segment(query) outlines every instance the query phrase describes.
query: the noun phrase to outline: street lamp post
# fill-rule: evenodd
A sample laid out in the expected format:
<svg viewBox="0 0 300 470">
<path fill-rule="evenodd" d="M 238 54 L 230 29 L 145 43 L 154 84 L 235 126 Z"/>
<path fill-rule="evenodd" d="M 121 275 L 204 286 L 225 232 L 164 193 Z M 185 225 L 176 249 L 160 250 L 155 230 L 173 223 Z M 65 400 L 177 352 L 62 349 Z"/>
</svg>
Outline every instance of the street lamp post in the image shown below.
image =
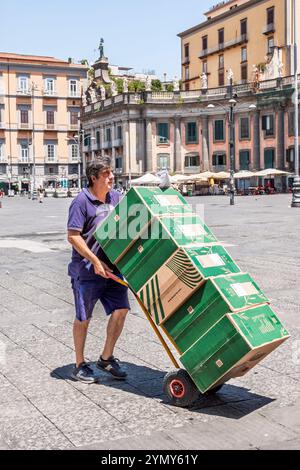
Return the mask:
<svg viewBox="0 0 300 470">
<path fill-rule="evenodd" d="M 35 146 L 35 122 L 34 101 L 34 97 L 35 97 L 34 93 L 37 88 L 35 82 L 32 82 L 31 94 L 32 98 L 32 147 L 33 157 L 32 155 L 33 161 L 33 175 L 32 196 L 32 200 L 37 200 L 36 177 L 36 167 Z"/>
<path fill-rule="evenodd" d="M 300 185 L 299 162 L 299 101 L 298 78 L 298 59 L 297 55 L 298 51 L 297 41 L 298 29 L 298 23 L 296 7 L 296 0 L 293 1 L 294 17 L 294 61 L 295 83 L 295 91 L 294 95 L 295 105 L 295 117 L 294 121 L 295 125 L 295 132 L 294 130 L 295 138 L 294 142 L 295 151 L 294 149 L 295 161 L 295 176 L 293 184 L 293 192 L 292 207 L 300 207 Z"/>
<path fill-rule="evenodd" d="M 81 145 L 84 145 L 85 140 L 89 137 L 85 136 L 85 132 L 84 130 L 80 130 L 77 135 L 71 138 L 65 139 L 68 141 L 74 141 L 77 146 L 77 150 L 78 168 L 78 188 L 81 192 L 82 187 L 81 176 L 81 165 L 82 161 L 81 156 Z M 95 137 L 91 137 L 91 141 L 96 141 Z"/>
<path fill-rule="evenodd" d="M 234 183 L 235 161 L 235 122 L 234 109 L 237 101 L 233 97 L 233 81 L 230 77 L 230 85 L 229 90 L 230 98 L 229 102 L 230 106 L 229 120 L 230 140 L 230 205 L 234 206 L 235 202 L 235 190 Z"/>
<path fill-rule="evenodd" d="M 219 106 L 224 110 L 227 115 L 229 111 L 229 119 L 228 117 L 230 136 L 229 140 L 230 148 L 230 204 L 231 206 L 235 205 L 235 186 L 234 182 L 235 166 L 235 111 L 237 103 L 234 97 L 233 90 L 233 81 L 231 77 L 229 88 L 229 110 L 224 106 L 220 103 L 215 103 Z M 206 107 L 209 109 L 213 109 L 217 106 L 211 103 Z M 251 110 L 257 109 L 255 104 L 251 104 L 248 109 Z"/>
</svg>

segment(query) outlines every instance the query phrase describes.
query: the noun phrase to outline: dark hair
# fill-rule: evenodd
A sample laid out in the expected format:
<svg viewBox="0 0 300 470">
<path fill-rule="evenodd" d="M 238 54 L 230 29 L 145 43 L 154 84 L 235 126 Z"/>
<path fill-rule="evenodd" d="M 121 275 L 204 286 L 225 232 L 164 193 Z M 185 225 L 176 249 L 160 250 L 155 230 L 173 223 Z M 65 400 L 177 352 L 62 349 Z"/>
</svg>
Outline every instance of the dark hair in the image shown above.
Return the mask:
<svg viewBox="0 0 300 470">
<path fill-rule="evenodd" d="M 92 176 L 98 178 L 100 172 L 104 170 L 110 170 L 111 168 L 111 161 L 110 157 L 106 156 L 107 157 L 101 157 L 95 160 L 94 160 L 87 165 L 86 172 L 86 176 L 88 180 L 88 184 L 91 188 L 93 185 Z"/>
</svg>

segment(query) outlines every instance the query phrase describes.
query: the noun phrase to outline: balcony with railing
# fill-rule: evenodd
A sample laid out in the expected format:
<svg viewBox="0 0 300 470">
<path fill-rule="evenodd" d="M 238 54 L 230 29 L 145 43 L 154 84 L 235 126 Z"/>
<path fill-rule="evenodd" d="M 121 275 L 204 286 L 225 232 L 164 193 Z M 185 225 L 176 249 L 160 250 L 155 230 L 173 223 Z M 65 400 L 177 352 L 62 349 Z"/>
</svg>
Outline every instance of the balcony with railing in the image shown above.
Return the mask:
<svg viewBox="0 0 300 470">
<path fill-rule="evenodd" d="M 270 23 L 266 25 L 263 28 L 262 32 L 264 35 L 268 35 L 268 34 L 276 32 L 275 31 L 275 25 L 274 23 Z"/>
<path fill-rule="evenodd" d="M 118 139 L 113 140 L 113 147 L 119 147 L 123 146 L 123 140 L 122 138 L 118 138 Z"/>
<path fill-rule="evenodd" d="M 115 101 L 116 97 L 110 99 L 110 108 L 112 109 L 117 106 L 124 106 L 133 105 L 138 106 L 141 104 L 162 104 L 175 105 L 187 103 L 202 103 L 204 107 L 208 103 L 225 99 L 228 95 L 228 85 L 220 87 L 187 91 L 182 91 L 178 93 L 168 92 L 127 93 L 119 96 L 124 96 L 121 103 Z M 254 86 L 252 82 L 242 83 L 238 83 L 234 85 L 234 92 L 241 98 L 247 97 L 258 98 L 260 94 L 270 93 L 290 90 L 294 89 L 294 76 L 285 77 L 269 80 L 261 81 Z M 83 110 L 83 121 L 89 114 L 103 112 L 104 108 L 99 107 L 100 102 L 86 106 Z M 105 143 L 106 147 L 102 146 L 102 148 L 111 148 L 112 145 L 115 146 L 115 142 L 111 143 Z M 299 86 L 300 84 L 300 74 L 299 76 Z"/>
<path fill-rule="evenodd" d="M 31 96 L 31 91 L 28 87 L 27 89 L 17 89 L 16 92 L 17 95 L 26 96 Z"/>
<path fill-rule="evenodd" d="M 113 141 L 104 141 L 102 145 L 102 148 L 105 149 L 111 149 L 113 145 L 112 142 Z"/>
<path fill-rule="evenodd" d="M 248 42 L 248 34 L 243 34 L 229 41 L 221 43 L 211 48 L 209 48 L 202 50 L 199 57 L 202 59 L 213 54 L 221 52 L 233 47 L 240 45 L 241 45 Z"/>
<path fill-rule="evenodd" d="M 47 89 L 43 89 L 43 95 L 47 97 L 57 97 L 58 95 L 58 94 L 55 90 Z"/>
</svg>

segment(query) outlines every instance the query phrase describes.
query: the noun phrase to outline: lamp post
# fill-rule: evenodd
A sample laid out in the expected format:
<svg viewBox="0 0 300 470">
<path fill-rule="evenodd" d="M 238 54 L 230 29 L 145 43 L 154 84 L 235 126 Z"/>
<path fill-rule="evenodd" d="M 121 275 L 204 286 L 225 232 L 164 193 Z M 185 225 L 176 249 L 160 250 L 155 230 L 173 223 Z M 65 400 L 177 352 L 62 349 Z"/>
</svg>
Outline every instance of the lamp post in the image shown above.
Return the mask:
<svg viewBox="0 0 300 470">
<path fill-rule="evenodd" d="M 216 104 L 221 107 L 225 111 L 226 115 L 228 114 L 229 129 L 230 139 L 229 137 L 230 151 L 230 204 L 231 206 L 235 205 L 235 186 L 234 182 L 235 164 L 235 117 L 234 113 L 237 106 L 237 102 L 233 94 L 233 82 L 231 77 L 229 88 L 229 99 L 228 103 L 230 108 L 227 108 L 218 102 Z M 212 109 L 216 108 L 215 104 L 210 103 L 207 107 L 208 109 Z M 252 104 L 247 109 L 251 110 L 257 109 L 255 104 Z"/>
<path fill-rule="evenodd" d="M 89 137 L 90 136 L 85 136 L 85 132 L 84 130 L 80 130 L 77 135 L 71 138 L 65 139 L 68 141 L 74 141 L 77 146 L 77 150 L 78 168 L 78 188 L 81 192 L 82 187 L 81 178 L 81 165 L 82 161 L 81 158 L 81 143 L 83 146 L 85 142 Z M 90 138 L 91 142 L 96 140 L 95 136 Z"/>
<path fill-rule="evenodd" d="M 293 0 L 294 28 L 294 61 L 295 83 L 295 91 L 294 96 L 295 104 L 295 120 L 294 118 L 295 130 L 294 132 L 295 136 L 294 142 L 295 151 L 294 149 L 295 161 L 295 176 L 293 184 L 293 191 L 292 208 L 300 207 L 300 185 L 299 162 L 299 102 L 298 79 L 298 57 L 297 59 L 298 49 L 297 43 L 298 37 L 298 23 L 296 7 L 296 0 Z"/>
<path fill-rule="evenodd" d="M 32 142 L 33 162 L 33 178 L 32 195 L 31 199 L 33 200 L 37 200 L 38 199 L 37 195 L 36 182 L 36 167 L 35 146 L 35 119 L 34 100 L 35 96 L 34 93 L 38 88 L 34 81 L 32 81 L 31 93 L 32 101 Z"/>
</svg>

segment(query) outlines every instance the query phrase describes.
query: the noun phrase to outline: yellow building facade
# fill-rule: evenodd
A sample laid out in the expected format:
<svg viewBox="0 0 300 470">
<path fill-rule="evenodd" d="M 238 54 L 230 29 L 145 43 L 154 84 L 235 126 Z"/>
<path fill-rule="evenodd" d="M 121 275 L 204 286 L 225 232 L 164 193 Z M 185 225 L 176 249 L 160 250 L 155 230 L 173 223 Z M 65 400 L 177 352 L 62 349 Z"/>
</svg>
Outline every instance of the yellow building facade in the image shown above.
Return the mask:
<svg viewBox="0 0 300 470">
<path fill-rule="evenodd" d="M 35 166 L 36 186 L 47 187 L 50 183 L 54 186 L 63 179 L 65 186 L 70 179 L 76 180 L 79 159 L 78 147 L 73 139 L 78 132 L 79 123 L 78 118 L 81 106 L 82 88 L 87 86 L 87 66 L 73 63 L 71 59 L 67 62 L 50 57 L 29 56 L 16 54 L 0 53 L 0 183 L 2 187 L 8 184 L 13 186 L 16 190 L 29 189 L 32 184 L 33 172 Z"/>
<path fill-rule="evenodd" d="M 280 64 L 280 76 L 288 76 L 294 73 L 293 43 L 294 39 L 293 16 L 293 0 L 229 0 L 213 7 L 205 13 L 206 21 L 179 34 L 181 41 L 182 69 L 182 78 L 185 90 L 197 90 L 204 87 L 213 88 L 227 85 L 231 74 L 234 84 L 248 83 L 254 80 L 255 68 L 259 70 L 263 80 L 267 64 L 271 61 L 275 48 L 278 52 Z M 300 15 L 300 2 L 297 2 L 297 15 Z M 300 29 L 298 41 L 300 41 Z"/>
</svg>

